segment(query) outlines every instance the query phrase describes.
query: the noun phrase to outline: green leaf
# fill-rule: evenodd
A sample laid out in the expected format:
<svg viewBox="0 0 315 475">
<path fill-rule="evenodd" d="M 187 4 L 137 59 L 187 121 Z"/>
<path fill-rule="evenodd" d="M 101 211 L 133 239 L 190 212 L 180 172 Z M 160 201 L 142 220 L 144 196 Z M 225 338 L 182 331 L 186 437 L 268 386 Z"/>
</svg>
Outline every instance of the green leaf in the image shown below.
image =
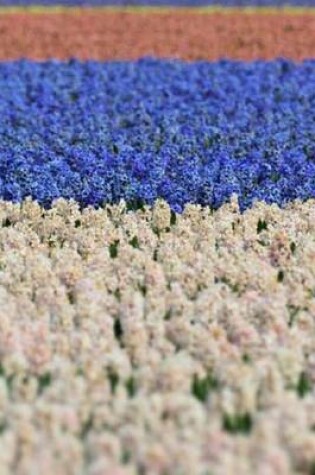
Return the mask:
<svg viewBox="0 0 315 475">
<path fill-rule="evenodd" d="M 202 402 L 205 402 L 208 398 L 209 395 L 211 391 L 218 389 L 219 384 L 217 380 L 210 374 L 209 374 L 203 378 L 199 378 L 198 374 L 194 376 L 191 389 L 192 393 L 196 398 Z"/>
<path fill-rule="evenodd" d="M 231 433 L 236 434 L 241 433 L 246 434 L 250 432 L 252 428 L 252 419 L 250 413 L 245 413 L 243 414 L 235 414 L 233 415 L 229 414 L 225 414 L 223 418 L 223 429 Z"/>
<path fill-rule="evenodd" d="M 267 230 L 268 226 L 265 220 L 262 220 L 259 218 L 257 226 L 257 234 L 260 234 L 263 230 Z"/>
<path fill-rule="evenodd" d="M 112 394 L 115 394 L 117 386 L 119 382 L 119 377 L 117 373 L 111 370 L 109 370 L 108 373 L 108 377 L 110 382 L 111 390 Z"/>
<path fill-rule="evenodd" d="M 129 242 L 129 244 L 133 247 L 138 249 L 140 248 L 139 241 L 137 236 L 134 236 Z"/>
<path fill-rule="evenodd" d="M 299 380 L 297 386 L 297 392 L 300 398 L 303 398 L 306 394 L 312 390 L 312 385 L 310 380 L 306 373 L 303 370 L 300 375 Z"/>
<path fill-rule="evenodd" d="M 118 254 L 118 252 L 119 240 L 116 240 L 112 243 L 110 243 L 109 248 L 110 257 L 112 258 L 116 258 Z"/>
<path fill-rule="evenodd" d="M 284 272 L 283 270 L 279 270 L 277 278 L 278 282 L 283 282 L 284 278 Z"/>
<path fill-rule="evenodd" d="M 50 386 L 52 379 L 51 374 L 48 372 L 46 372 L 38 377 L 38 390 L 40 395 L 48 386 Z"/>
<path fill-rule="evenodd" d="M 171 210 L 170 224 L 172 225 L 172 226 L 176 224 L 177 218 L 176 214 L 175 212 Z"/>
<path fill-rule="evenodd" d="M 133 376 L 130 376 L 126 382 L 126 387 L 129 397 L 134 397 L 134 396 L 136 393 L 136 385 L 135 380 Z"/>
<path fill-rule="evenodd" d="M 120 319 L 119 318 L 115 318 L 113 326 L 113 329 L 115 337 L 117 340 L 121 341 L 123 334 L 123 330 Z"/>
</svg>

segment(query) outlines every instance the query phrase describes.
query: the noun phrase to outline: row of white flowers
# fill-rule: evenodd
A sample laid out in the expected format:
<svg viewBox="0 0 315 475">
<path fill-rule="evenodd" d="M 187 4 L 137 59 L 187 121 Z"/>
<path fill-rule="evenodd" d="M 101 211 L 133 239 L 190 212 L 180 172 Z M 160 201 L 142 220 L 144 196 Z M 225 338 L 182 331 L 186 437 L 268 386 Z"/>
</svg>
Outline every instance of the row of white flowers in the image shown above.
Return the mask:
<svg viewBox="0 0 315 475">
<path fill-rule="evenodd" d="M 296 474 L 315 475 L 315 267 L 315 201 L 291 204 L 284 209 L 259 203 L 241 215 L 234 197 L 231 202 L 214 212 L 190 204 L 181 215 L 174 215 L 164 201 L 157 202 L 154 208 L 128 211 L 125 204 L 81 211 L 74 201 L 58 200 L 50 210 L 45 210 L 28 199 L 22 205 L 0 202 L 0 475 L 218 475 L 283 475 Z"/>
</svg>

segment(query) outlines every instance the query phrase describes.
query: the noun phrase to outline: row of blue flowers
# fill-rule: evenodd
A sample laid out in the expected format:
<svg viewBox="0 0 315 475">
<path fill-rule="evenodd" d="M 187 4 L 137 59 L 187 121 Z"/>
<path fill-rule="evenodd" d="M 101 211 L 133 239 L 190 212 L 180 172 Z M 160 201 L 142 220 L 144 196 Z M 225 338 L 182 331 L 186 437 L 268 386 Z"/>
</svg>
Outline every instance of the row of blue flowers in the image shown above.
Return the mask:
<svg viewBox="0 0 315 475">
<path fill-rule="evenodd" d="M 315 59 L 298 64 L 282 59 L 269 62 L 259 61 L 246 63 L 224 60 L 215 63 L 203 62 L 190 63 L 146 58 L 135 62 L 81 62 L 74 60 L 65 63 L 54 61 L 39 63 L 26 60 L 0 63 L 0 198 L 17 202 L 30 195 L 48 208 L 57 197 L 74 198 L 83 206 L 117 202 L 123 198 L 129 203 L 153 203 L 159 196 L 168 201 L 174 211 L 181 211 L 186 203 L 197 203 L 217 208 L 229 199 L 232 193 L 237 193 L 243 210 L 258 200 L 285 205 L 289 200 L 315 198 Z"/>
</svg>

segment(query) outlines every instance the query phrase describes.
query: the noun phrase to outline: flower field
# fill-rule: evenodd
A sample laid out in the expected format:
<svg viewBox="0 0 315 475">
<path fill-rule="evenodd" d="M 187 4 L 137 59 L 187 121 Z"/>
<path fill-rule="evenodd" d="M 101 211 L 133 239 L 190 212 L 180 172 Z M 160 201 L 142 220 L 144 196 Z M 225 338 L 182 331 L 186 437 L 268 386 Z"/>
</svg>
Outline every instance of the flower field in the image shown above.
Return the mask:
<svg viewBox="0 0 315 475">
<path fill-rule="evenodd" d="M 0 0 L 0 475 L 302 475 L 315 475 L 315 0 L 275 1 L 118 1 L 42 0 L 33 7 L 28 0 Z"/>
</svg>

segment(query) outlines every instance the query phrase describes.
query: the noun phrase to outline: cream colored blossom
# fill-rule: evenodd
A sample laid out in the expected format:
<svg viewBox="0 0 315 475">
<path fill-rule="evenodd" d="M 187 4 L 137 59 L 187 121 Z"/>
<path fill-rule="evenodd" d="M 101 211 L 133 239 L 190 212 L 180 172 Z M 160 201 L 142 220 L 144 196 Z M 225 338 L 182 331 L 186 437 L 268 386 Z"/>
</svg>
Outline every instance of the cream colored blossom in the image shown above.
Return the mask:
<svg viewBox="0 0 315 475">
<path fill-rule="evenodd" d="M 0 475 L 166 475 L 253 475 L 310 475 L 315 463 L 315 361 L 315 223 L 314 200 L 292 203 L 285 208 L 258 203 L 241 215 L 236 196 L 216 212 L 194 205 L 187 205 L 183 213 L 175 216 L 165 202 L 159 201 L 151 208 L 129 212 L 124 202 L 98 209 L 88 208 L 82 211 L 74 201 L 58 200 L 46 211 L 30 199 L 21 204 L 0 202 L 0 219 L 11 223 L 0 230 Z"/>
</svg>

